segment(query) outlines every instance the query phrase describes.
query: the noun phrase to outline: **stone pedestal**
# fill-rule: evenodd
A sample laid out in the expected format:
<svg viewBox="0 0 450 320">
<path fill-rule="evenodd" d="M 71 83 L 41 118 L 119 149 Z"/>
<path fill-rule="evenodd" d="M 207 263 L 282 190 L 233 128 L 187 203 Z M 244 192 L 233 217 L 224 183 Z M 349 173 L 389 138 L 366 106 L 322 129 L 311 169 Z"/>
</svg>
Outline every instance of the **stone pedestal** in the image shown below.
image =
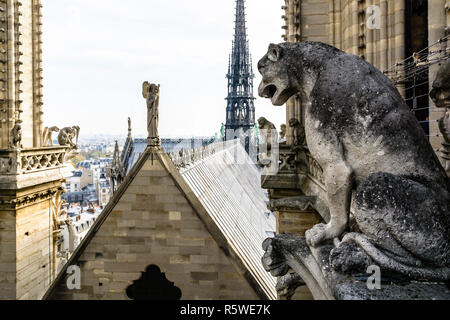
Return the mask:
<svg viewBox="0 0 450 320">
<path fill-rule="evenodd" d="M 394 276 L 380 274 L 380 284 L 377 288 L 367 285 L 373 282 L 368 274 L 356 274 L 348 275 L 334 271 L 329 262 L 330 253 L 335 247 L 330 243 L 314 248 L 308 246 L 305 238 L 287 234 L 283 234 L 267 240 L 263 243 L 263 247 L 266 252 L 262 259 L 264 267 L 273 275 L 282 279 L 279 283 L 286 283 L 286 286 L 290 286 L 291 292 L 298 286 L 308 286 L 315 300 L 450 300 L 450 291 L 449 286 L 441 282 L 429 281 L 414 281 L 403 276 Z"/>
<path fill-rule="evenodd" d="M 313 208 L 313 204 L 315 201 L 315 197 L 301 196 L 291 197 L 275 200 L 271 200 L 268 207 L 276 214 L 277 222 L 277 234 L 288 233 L 300 236 L 305 236 L 305 232 L 317 224 L 322 222 L 322 218 L 320 216 Z M 305 286 L 301 286 L 295 290 L 295 292 L 290 299 L 295 300 L 312 300 L 313 297 L 309 289 Z M 283 300 L 287 298 L 279 293 L 279 299 Z"/>
<path fill-rule="evenodd" d="M 305 232 L 317 224 L 323 222 L 322 218 L 316 212 L 313 207 L 315 201 L 315 197 L 301 196 L 293 197 L 269 201 L 269 209 L 276 213 L 277 221 L 277 234 L 285 233 L 289 233 L 301 236 L 305 236 Z"/>
<path fill-rule="evenodd" d="M 267 208 L 276 214 L 276 230 L 277 234 L 288 233 L 300 236 L 304 236 L 306 231 L 322 221 L 321 217 L 314 208 L 316 201 L 316 197 L 305 196 L 301 190 L 301 186 L 304 184 L 308 177 L 307 173 L 299 169 L 299 154 L 291 149 L 289 145 L 284 144 L 280 144 L 280 153 L 279 157 L 280 161 L 278 174 L 274 175 L 262 175 L 261 187 L 269 191 L 269 195 L 270 201 Z M 309 290 L 305 285 L 296 290 L 291 299 L 296 300 L 311 300 L 313 298 Z M 286 299 L 285 292 L 289 291 L 279 283 L 278 290 L 279 294 L 278 298 L 282 300 Z"/>
</svg>

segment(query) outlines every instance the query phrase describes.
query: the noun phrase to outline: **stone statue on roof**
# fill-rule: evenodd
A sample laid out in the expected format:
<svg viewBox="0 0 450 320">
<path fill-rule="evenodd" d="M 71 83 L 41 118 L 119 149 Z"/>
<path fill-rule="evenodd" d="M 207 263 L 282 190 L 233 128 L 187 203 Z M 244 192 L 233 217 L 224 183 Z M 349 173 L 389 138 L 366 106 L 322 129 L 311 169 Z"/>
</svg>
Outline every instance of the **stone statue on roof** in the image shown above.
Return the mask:
<svg viewBox="0 0 450 320">
<path fill-rule="evenodd" d="M 160 85 L 150 84 L 147 81 L 143 83 L 143 97 L 146 99 L 148 112 L 147 118 L 148 136 L 148 142 L 149 146 L 160 146 L 160 141 L 158 132 L 159 108 L 159 103 Z"/>
</svg>

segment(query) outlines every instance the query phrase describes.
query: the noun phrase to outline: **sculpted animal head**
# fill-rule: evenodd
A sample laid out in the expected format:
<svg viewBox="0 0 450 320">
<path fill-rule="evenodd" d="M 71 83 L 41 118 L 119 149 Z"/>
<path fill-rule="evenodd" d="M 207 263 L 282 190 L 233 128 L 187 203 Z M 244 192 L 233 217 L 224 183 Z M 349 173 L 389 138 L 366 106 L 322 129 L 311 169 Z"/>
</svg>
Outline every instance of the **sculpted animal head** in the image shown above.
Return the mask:
<svg viewBox="0 0 450 320">
<path fill-rule="evenodd" d="M 446 62 L 439 70 L 435 80 L 433 84 L 433 88 L 431 92 L 430 91 L 430 96 L 433 101 L 437 107 L 442 108 L 450 108 L 450 62 Z"/>
<path fill-rule="evenodd" d="M 291 118 L 289 121 L 289 126 L 291 127 L 295 127 L 299 125 L 299 121 L 295 118 Z"/>
<path fill-rule="evenodd" d="M 258 69 L 263 77 L 258 90 L 261 97 L 270 98 L 273 104 L 279 106 L 283 105 L 287 100 L 299 91 L 296 67 L 292 62 L 292 56 L 285 53 L 290 50 L 289 45 L 285 43 L 283 44 L 270 44 L 266 54 L 258 63 Z"/>
<path fill-rule="evenodd" d="M 266 126 L 269 122 L 265 117 L 261 117 L 257 120 L 259 129 L 265 128 Z"/>
</svg>

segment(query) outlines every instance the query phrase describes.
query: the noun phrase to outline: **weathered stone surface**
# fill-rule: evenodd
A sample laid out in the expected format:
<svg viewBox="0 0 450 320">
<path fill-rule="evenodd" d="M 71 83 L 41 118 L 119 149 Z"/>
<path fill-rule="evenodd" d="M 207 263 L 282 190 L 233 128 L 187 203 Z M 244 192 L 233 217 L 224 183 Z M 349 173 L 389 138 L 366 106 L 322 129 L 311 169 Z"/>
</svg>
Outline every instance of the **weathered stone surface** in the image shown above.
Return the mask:
<svg viewBox="0 0 450 320">
<path fill-rule="evenodd" d="M 268 52 L 257 65 L 263 77 L 259 90 L 260 95 L 271 99 L 274 105 L 280 105 L 299 92 L 307 101 L 305 115 L 306 138 L 311 155 L 323 169 L 330 213 L 330 223 L 317 225 L 306 233 L 307 243 L 316 248 L 328 240 L 336 239 L 340 244 L 331 256 L 333 260 L 331 265 L 338 270 L 349 270 L 353 268 L 342 264 L 353 263 L 351 259 L 339 259 L 340 255 L 353 257 L 346 242 L 354 242 L 363 250 L 353 253 L 368 255 L 366 261 L 372 260 L 385 270 L 398 272 L 410 278 L 424 280 L 450 280 L 450 183 L 422 129 L 397 90 L 389 79 L 373 66 L 359 58 L 322 43 L 304 42 L 270 45 Z M 354 215 L 358 228 L 357 232 L 349 233 L 339 240 L 348 229 L 351 196 L 355 190 Z"/>
<path fill-rule="evenodd" d="M 330 253 L 332 254 L 334 246 L 328 243 L 316 249 L 308 247 L 305 238 L 287 234 L 281 234 L 272 239 L 268 239 L 262 246 L 267 251 L 262 260 L 264 267 L 275 276 L 281 277 L 276 288 L 288 299 L 294 294 L 296 287 L 306 284 L 311 291 L 315 299 L 362 300 L 420 300 L 429 299 L 450 300 L 450 289 L 444 283 L 422 282 L 412 281 L 404 277 L 381 273 L 380 288 L 370 289 L 367 283 L 368 278 L 373 274 L 366 274 L 366 268 L 353 275 L 347 275 L 335 271 L 330 265 Z M 287 273 L 291 267 L 296 274 Z M 352 242 L 345 245 L 354 245 Z M 355 261 L 354 257 L 349 258 Z"/>
</svg>

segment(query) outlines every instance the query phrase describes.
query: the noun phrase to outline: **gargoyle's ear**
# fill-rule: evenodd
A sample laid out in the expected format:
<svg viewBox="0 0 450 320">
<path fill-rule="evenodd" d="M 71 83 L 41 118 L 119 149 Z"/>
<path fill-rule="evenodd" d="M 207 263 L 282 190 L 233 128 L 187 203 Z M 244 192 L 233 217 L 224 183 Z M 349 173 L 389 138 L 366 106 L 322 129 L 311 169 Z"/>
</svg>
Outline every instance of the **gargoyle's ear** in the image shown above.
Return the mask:
<svg viewBox="0 0 450 320">
<path fill-rule="evenodd" d="M 278 45 L 274 44 L 270 44 L 269 46 L 268 53 L 268 59 L 273 62 L 276 62 L 280 60 L 282 53 L 282 48 Z"/>
</svg>

